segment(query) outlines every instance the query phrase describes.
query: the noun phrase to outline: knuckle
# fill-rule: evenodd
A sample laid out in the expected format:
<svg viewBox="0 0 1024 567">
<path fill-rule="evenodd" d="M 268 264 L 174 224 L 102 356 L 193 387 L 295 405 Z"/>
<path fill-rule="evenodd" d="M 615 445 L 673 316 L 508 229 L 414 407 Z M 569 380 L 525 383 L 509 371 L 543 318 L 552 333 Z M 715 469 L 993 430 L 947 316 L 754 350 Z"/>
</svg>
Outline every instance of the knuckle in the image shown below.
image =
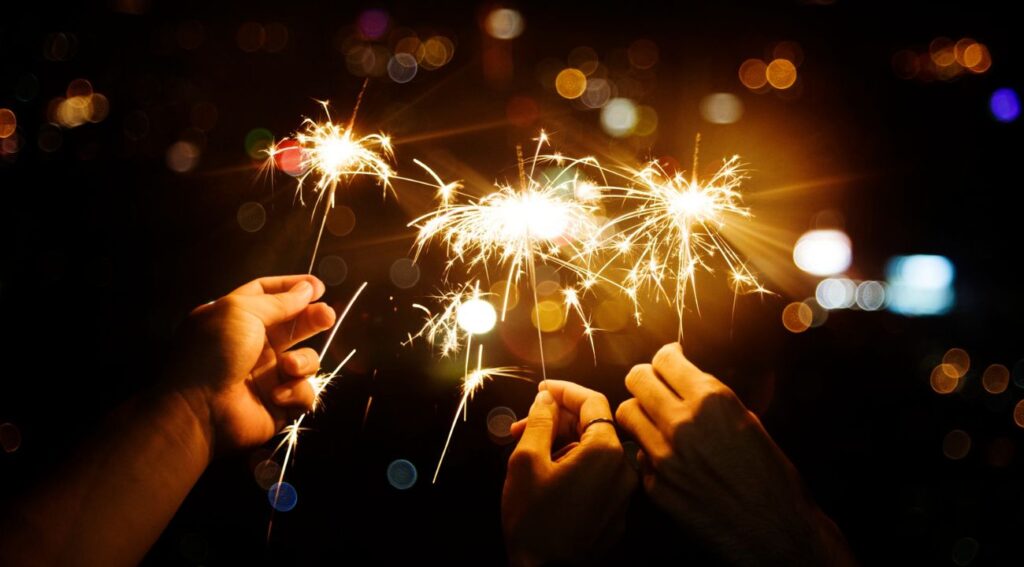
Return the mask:
<svg viewBox="0 0 1024 567">
<path fill-rule="evenodd" d="M 632 415 L 636 408 L 636 402 L 635 398 L 631 398 L 623 402 L 618 406 L 615 412 L 615 418 L 617 422 L 624 423 L 630 421 Z"/>
<path fill-rule="evenodd" d="M 537 456 L 530 450 L 523 448 L 517 448 L 512 454 L 509 459 L 508 464 L 509 469 L 518 472 L 527 472 L 532 471 L 537 460 Z"/>
<path fill-rule="evenodd" d="M 651 371 L 651 364 L 638 364 L 633 366 L 627 374 L 625 380 L 627 387 L 634 385 L 646 374 Z"/>
</svg>

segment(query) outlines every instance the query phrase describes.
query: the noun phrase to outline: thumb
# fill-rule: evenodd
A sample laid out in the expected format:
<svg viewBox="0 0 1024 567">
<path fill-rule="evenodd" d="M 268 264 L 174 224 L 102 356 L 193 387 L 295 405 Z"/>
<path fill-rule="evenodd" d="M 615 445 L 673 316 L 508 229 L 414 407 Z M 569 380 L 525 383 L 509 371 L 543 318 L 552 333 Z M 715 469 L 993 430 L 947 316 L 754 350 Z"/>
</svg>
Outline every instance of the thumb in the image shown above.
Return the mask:
<svg viewBox="0 0 1024 567">
<path fill-rule="evenodd" d="M 251 296 L 236 296 L 238 305 L 259 318 L 263 323 L 267 327 L 287 321 L 293 318 L 303 311 L 313 298 L 314 294 L 314 287 L 307 281 L 303 280 L 299 282 L 286 292 Z"/>
<path fill-rule="evenodd" d="M 557 427 L 559 408 L 552 395 L 546 391 L 540 391 L 537 395 L 527 417 L 525 429 L 516 450 L 529 453 L 536 457 L 541 457 L 546 460 L 550 460 L 552 445 Z"/>
</svg>

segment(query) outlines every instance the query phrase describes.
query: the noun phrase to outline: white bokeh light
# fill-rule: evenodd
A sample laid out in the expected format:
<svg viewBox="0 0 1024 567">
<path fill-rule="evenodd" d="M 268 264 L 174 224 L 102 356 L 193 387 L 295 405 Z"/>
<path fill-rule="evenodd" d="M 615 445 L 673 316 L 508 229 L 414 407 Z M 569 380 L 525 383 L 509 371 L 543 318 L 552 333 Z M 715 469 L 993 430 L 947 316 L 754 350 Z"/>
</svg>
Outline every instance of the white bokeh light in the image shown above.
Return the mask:
<svg viewBox="0 0 1024 567">
<path fill-rule="evenodd" d="M 813 275 L 826 276 L 842 273 L 848 269 L 852 262 L 852 254 L 851 241 L 843 231 L 832 229 L 823 230 L 811 230 L 800 237 L 794 247 L 793 258 L 796 265 L 802 270 Z"/>
<path fill-rule="evenodd" d="M 495 309 L 491 303 L 482 299 L 470 299 L 459 306 L 457 314 L 457 322 L 460 328 L 468 333 L 476 335 L 487 333 L 494 328 L 497 320 L 497 314 Z"/>
</svg>

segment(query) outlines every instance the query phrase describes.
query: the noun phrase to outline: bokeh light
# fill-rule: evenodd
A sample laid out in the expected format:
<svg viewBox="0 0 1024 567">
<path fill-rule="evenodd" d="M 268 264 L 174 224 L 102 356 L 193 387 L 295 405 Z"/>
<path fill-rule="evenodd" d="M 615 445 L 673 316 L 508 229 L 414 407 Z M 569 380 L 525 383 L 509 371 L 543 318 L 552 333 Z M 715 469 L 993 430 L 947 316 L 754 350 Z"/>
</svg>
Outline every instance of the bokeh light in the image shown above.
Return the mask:
<svg viewBox="0 0 1024 567">
<path fill-rule="evenodd" d="M 387 33 L 390 23 L 390 17 L 386 11 L 379 9 L 371 9 L 363 11 L 358 17 L 357 22 L 357 28 L 362 37 L 368 40 L 379 40 Z"/>
<path fill-rule="evenodd" d="M 488 13 L 484 21 L 484 30 L 492 37 L 503 40 L 510 40 L 520 36 L 525 28 L 525 22 L 520 12 L 516 10 L 507 8 L 500 8 L 492 10 Z"/>
<path fill-rule="evenodd" d="M 989 106 L 992 114 L 998 121 L 1006 123 L 1015 121 L 1019 117 L 1020 111 L 1020 104 L 1019 97 L 1013 89 L 1007 88 L 1000 88 L 993 92 L 990 98 Z"/>
<path fill-rule="evenodd" d="M 1021 399 L 1014 407 L 1013 413 L 1013 417 L 1015 424 L 1019 427 L 1024 428 L 1024 399 Z"/>
<path fill-rule="evenodd" d="M 602 109 L 601 116 L 601 123 L 603 128 L 606 133 L 614 137 L 625 137 L 632 133 L 637 123 L 638 118 L 638 114 L 636 106 L 631 99 L 623 98 L 614 98 L 607 103 Z"/>
<path fill-rule="evenodd" d="M 390 485 L 399 490 L 406 490 L 412 487 L 416 484 L 418 477 L 418 471 L 413 463 L 405 459 L 396 459 L 389 464 L 387 468 L 387 479 Z"/>
<path fill-rule="evenodd" d="M 276 461 L 269 459 L 258 462 L 253 471 L 255 481 L 263 490 L 268 490 L 280 479 L 281 467 Z"/>
<path fill-rule="evenodd" d="M 700 112 L 702 117 L 707 121 L 714 124 L 731 124 L 736 122 L 742 117 L 743 111 L 743 105 L 741 100 L 736 96 L 730 93 L 716 93 L 705 96 L 700 103 Z"/>
<path fill-rule="evenodd" d="M 955 542 L 953 546 L 951 558 L 954 564 L 961 567 L 965 567 L 973 562 L 977 556 L 980 549 L 980 544 L 975 538 L 969 537 L 962 537 Z"/>
<path fill-rule="evenodd" d="M 631 307 L 625 301 L 614 299 L 609 299 L 601 302 L 595 310 L 594 315 L 594 321 L 597 327 L 605 332 L 613 332 L 621 330 L 628 325 L 633 315 Z"/>
<path fill-rule="evenodd" d="M 578 98 L 586 91 L 587 85 L 587 77 L 581 70 L 574 68 L 565 68 L 557 76 L 555 82 L 555 88 L 559 95 L 567 99 L 574 99 Z"/>
<path fill-rule="evenodd" d="M 831 275 L 841 273 L 848 269 L 852 261 L 852 250 L 850 238 L 842 231 L 835 229 L 810 230 L 800 237 L 794 247 L 793 254 L 794 263 L 802 270 L 813 275 Z"/>
<path fill-rule="evenodd" d="M 510 311 L 518 305 L 520 297 L 518 287 L 514 286 L 508 289 L 508 280 L 503 279 L 495 282 L 491 285 L 490 292 L 495 297 L 501 298 L 506 309 Z"/>
<path fill-rule="evenodd" d="M 931 388 L 937 393 L 942 394 L 948 394 L 954 392 L 959 385 L 960 381 L 955 369 L 945 364 L 938 364 L 932 370 L 929 380 Z"/>
<path fill-rule="evenodd" d="M 912 255 L 894 257 L 888 263 L 886 268 L 889 300 L 888 309 L 896 313 L 911 316 L 941 315 L 950 311 L 954 303 L 955 295 L 952 285 L 955 277 L 955 270 L 952 263 L 947 258 L 937 255 Z"/>
<path fill-rule="evenodd" d="M 543 300 L 531 309 L 531 323 L 535 328 L 539 328 L 543 332 L 555 332 L 561 329 L 566 321 L 565 313 L 561 302 L 549 300 Z"/>
<path fill-rule="evenodd" d="M 516 413 L 510 408 L 503 406 L 498 406 L 489 411 L 486 418 L 486 423 L 488 435 L 492 442 L 500 444 L 506 444 L 514 440 L 511 434 L 511 426 L 517 419 Z"/>
<path fill-rule="evenodd" d="M 986 368 L 982 376 L 982 384 L 987 393 L 994 394 L 1000 394 L 1006 391 L 1010 380 L 1010 371 L 1006 366 L 999 364 L 992 364 Z"/>
<path fill-rule="evenodd" d="M 180 141 L 171 145 L 166 152 L 166 163 L 169 169 L 178 173 L 185 173 L 194 169 L 198 164 L 201 152 L 198 146 L 192 142 Z"/>
<path fill-rule="evenodd" d="M 804 302 L 794 302 L 787 305 L 782 312 L 782 322 L 784 327 L 789 331 L 793 333 L 801 333 L 809 329 L 813 320 L 813 314 L 810 308 Z"/>
<path fill-rule="evenodd" d="M 958 429 L 954 429 L 945 436 L 942 444 L 943 454 L 948 458 L 952 460 L 960 460 L 967 456 L 971 448 L 972 443 L 971 438 L 965 431 Z"/>
<path fill-rule="evenodd" d="M 348 266 L 344 259 L 336 255 L 329 255 L 322 258 L 319 262 L 317 268 L 317 275 L 326 285 L 331 286 L 339 285 L 346 280 L 348 273 Z"/>
<path fill-rule="evenodd" d="M 247 133 L 244 140 L 244 147 L 247 155 L 252 159 L 261 161 L 267 158 L 269 148 L 273 145 L 275 140 L 273 133 L 264 128 L 254 128 Z"/>
<path fill-rule="evenodd" d="M 612 97 L 613 92 L 611 83 L 607 80 L 603 78 L 588 78 L 586 89 L 579 99 L 586 107 L 593 109 L 604 107 Z"/>
<path fill-rule="evenodd" d="M 244 231 L 252 233 L 261 230 L 265 224 L 267 218 L 265 208 L 258 202 L 246 202 L 241 205 L 237 212 L 236 218 L 239 225 Z"/>
<path fill-rule="evenodd" d="M 958 379 L 965 376 L 970 367 L 970 356 L 965 350 L 958 348 L 951 348 L 943 355 L 942 363 L 948 366 Z"/>
<path fill-rule="evenodd" d="M 859 308 L 866 311 L 875 311 L 881 309 L 886 304 L 886 293 L 885 286 L 882 282 L 874 281 L 864 281 L 857 286 L 856 295 L 856 303 Z"/>
<path fill-rule="evenodd" d="M 855 303 L 857 285 L 851 280 L 844 278 L 828 278 L 820 282 L 816 288 L 815 297 L 821 307 L 832 310 L 837 309 L 844 309 L 852 307 Z"/>
<path fill-rule="evenodd" d="M 465 332 L 476 335 L 487 333 L 493 329 L 497 320 L 497 314 L 495 308 L 489 301 L 479 298 L 475 298 L 462 303 L 459 307 L 456 315 L 458 324 Z"/>
<path fill-rule="evenodd" d="M 630 64 L 635 68 L 643 70 L 650 69 L 657 64 L 659 56 L 659 51 L 657 46 L 653 41 L 645 39 L 640 39 L 633 42 L 628 49 L 628 56 Z"/>
<path fill-rule="evenodd" d="M 773 60 L 767 65 L 766 72 L 767 82 L 777 89 L 784 90 L 793 86 L 797 79 L 797 69 L 793 62 L 787 59 L 778 58 Z"/>
<path fill-rule="evenodd" d="M 295 508 L 297 504 L 297 492 L 292 484 L 286 482 L 277 482 L 270 486 L 267 491 L 268 500 L 273 508 L 277 511 L 282 512 L 288 512 Z"/>
<path fill-rule="evenodd" d="M 0 425 L 0 447 L 2 447 L 5 453 L 12 453 L 18 450 L 22 442 L 22 438 L 20 430 L 14 423 L 6 422 Z"/>
<path fill-rule="evenodd" d="M 389 270 L 389 276 L 392 283 L 397 287 L 401 289 L 408 289 L 414 286 L 418 283 L 421 274 L 420 267 L 408 258 L 401 258 L 393 262 Z"/>
<path fill-rule="evenodd" d="M 416 59 L 412 54 L 406 53 L 395 53 L 388 62 L 387 67 L 388 76 L 395 82 L 400 84 L 409 82 L 416 76 L 418 65 Z"/>
<path fill-rule="evenodd" d="M 14 112 L 7 108 L 0 108 L 0 139 L 5 139 L 13 135 L 17 127 L 17 118 Z"/>
<path fill-rule="evenodd" d="M 332 235 L 341 237 L 349 234 L 354 230 L 356 223 L 356 217 L 354 211 L 349 206 L 339 204 L 328 210 L 327 214 L 328 216 L 326 220 L 328 230 Z"/>
<path fill-rule="evenodd" d="M 767 72 L 767 64 L 763 61 L 759 59 L 748 59 L 741 64 L 738 72 L 739 78 L 742 84 L 749 89 L 756 91 L 762 89 L 768 83 Z"/>
</svg>

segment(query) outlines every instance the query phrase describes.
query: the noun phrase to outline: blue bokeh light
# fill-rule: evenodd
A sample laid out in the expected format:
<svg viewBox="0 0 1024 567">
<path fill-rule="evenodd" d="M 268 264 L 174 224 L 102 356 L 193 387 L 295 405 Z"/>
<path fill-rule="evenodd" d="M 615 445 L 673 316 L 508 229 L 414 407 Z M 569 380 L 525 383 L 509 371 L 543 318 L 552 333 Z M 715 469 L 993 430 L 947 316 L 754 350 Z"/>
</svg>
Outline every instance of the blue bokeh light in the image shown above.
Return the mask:
<svg viewBox="0 0 1024 567">
<path fill-rule="evenodd" d="M 992 93 L 989 104 L 991 112 L 996 119 L 1001 122 L 1011 122 L 1017 119 L 1020 113 L 1020 101 L 1018 96 L 1014 90 L 1010 88 L 1000 88 Z"/>
<path fill-rule="evenodd" d="M 887 275 L 889 310 L 895 313 L 911 316 L 941 315 L 950 312 L 955 302 L 955 292 L 953 288 L 955 277 L 955 268 L 948 258 L 937 255 L 912 255 L 893 257 L 888 263 L 886 271 Z"/>
<path fill-rule="evenodd" d="M 418 474 L 416 467 L 410 461 L 403 459 L 397 459 L 389 464 L 387 471 L 388 482 L 395 488 L 401 490 L 405 490 L 410 488 L 417 482 Z"/>
<path fill-rule="evenodd" d="M 271 486 L 268 490 L 268 499 L 272 507 L 276 510 L 282 512 L 287 512 L 293 509 L 297 503 L 297 492 L 293 486 L 287 482 L 279 482 Z"/>
</svg>

